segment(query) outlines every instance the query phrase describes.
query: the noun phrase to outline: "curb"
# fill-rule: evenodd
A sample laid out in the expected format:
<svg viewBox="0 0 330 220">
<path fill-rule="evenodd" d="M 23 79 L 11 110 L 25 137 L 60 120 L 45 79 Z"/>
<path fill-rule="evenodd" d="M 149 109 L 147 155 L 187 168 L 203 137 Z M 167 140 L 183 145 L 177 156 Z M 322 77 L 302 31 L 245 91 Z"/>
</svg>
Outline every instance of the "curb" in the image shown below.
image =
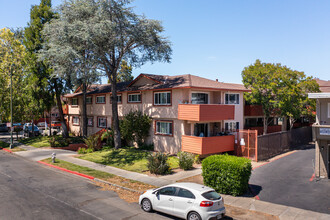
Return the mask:
<svg viewBox="0 0 330 220">
<path fill-rule="evenodd" d="M 3 148 L 2 149 L 2 150 L 10 153 L 12 153 L 14 152 L 9 149 Z"/>
<path fill-rule="evenodd" d="M 48 166 L 54 168 L 67 172 L 73 174 L 89 179 L 94 180 L 95 178 L 91 176 L 79 173 L 80 172 L 77 172 L 65 169 L 66 168 L 63 168 L 50 164 L 47 163 L 42 161 L 37 161 L 37 162 Z"/>
<path fill-rule="evenodd" d="M 137 193 L 141 194 L 143 193 L 142 191 L 138 191 L 133 189 L 118 185 L 104 180 L 96 178 L 94 178 L 94 181 L 99 182 L 110 185 L 116 187 L 126 190 Z"/>
<path fill-rule="evenodd" d="M 37 161 L 38 163 L 46 165 L 53 168 L 58 169 L 62 171 L 63 171 L 76 175 L 92 180 L 109 185 L 116 187 L 133 192 L 141 194 L 144 192 L 139 191 L 129 188 L 112 183 L 101 179 L 95 178 L 95 177 L 83 174 L 60 167 L 50 164 L 47 163 L 42 161 Z"/>
</svg>

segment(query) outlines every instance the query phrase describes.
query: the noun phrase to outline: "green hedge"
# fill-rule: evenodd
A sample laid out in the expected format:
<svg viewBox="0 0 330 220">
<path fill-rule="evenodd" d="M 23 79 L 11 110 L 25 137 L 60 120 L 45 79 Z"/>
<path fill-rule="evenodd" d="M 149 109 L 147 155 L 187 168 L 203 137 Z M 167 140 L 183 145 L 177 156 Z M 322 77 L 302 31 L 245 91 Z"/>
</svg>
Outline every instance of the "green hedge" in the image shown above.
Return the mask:
<svg viewBox="0 0 330 220">
<path fill-rule="evenodd" d="M 252 168 L 251 161 L 245 158 L 228 155 L 214 155 L 210 156 L 203 160 L 202 165 L 202 175 L 204 179 L 204 184 L 213 188 L 218 192 L 224 194 L 229 194 L 235 196 L 244 194 L 248 188 L 248 184 L 251 173 Z"/>
</svg>

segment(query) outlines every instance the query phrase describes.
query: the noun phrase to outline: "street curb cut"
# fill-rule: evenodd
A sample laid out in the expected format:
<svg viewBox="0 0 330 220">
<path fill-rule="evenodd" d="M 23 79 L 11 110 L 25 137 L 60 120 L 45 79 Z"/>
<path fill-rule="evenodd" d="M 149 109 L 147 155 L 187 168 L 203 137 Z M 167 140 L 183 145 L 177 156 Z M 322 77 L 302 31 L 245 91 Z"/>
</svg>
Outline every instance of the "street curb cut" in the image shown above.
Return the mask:
<svg viewBox="0 0 330 220">
<path fill-rule="evenodd" d="M 50 164 L 47 163 L 42 161 L 37 161 L 37 162 L 51 167 L 54 168 L 67 172 L 73 174 L 89 179 L 94 180 L 95 178 L 91 176 L 79 173 L 80 172 L 77 172 L 65 169 L 66 168 L 63 168 Z"/>
<path fill-rule="evenodd" d="M 2 148 L 2 150 L 10 153 L 12 153 L 14 152 L 10 150 L 5 148 Z"/>
<path fill-rule="evenodd" d="M 122 186 L 106 181 L 102 180 L 103 179 L 94 178 L 94 181 L 99 182 L 110 185 L 115 187 L 122 188 L 122 189 L 137 193 L 142 194 L 143 192 L 132 189 Z"/>
</svg>

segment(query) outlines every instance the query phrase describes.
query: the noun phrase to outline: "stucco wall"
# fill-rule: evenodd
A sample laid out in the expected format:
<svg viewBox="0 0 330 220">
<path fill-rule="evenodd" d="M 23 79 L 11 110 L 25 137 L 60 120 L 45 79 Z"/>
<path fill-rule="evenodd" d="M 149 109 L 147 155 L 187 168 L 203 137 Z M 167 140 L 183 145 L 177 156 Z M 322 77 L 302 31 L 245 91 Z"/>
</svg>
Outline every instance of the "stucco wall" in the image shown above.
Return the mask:
<svg viewBox="0 0 330 220">
<path fill-rule="evenodd" d="M 327 108 L 329 107 L 328 104 L 330 103 L 330 99 L 319 99 L 318 102 L 319 102 L 317 108 L 317 116 L 318 120 L 317 120 L 321 125 L 323 124 L 330 125 L 330 118 L 328 114 L 329 109 Z"/>
</svg>

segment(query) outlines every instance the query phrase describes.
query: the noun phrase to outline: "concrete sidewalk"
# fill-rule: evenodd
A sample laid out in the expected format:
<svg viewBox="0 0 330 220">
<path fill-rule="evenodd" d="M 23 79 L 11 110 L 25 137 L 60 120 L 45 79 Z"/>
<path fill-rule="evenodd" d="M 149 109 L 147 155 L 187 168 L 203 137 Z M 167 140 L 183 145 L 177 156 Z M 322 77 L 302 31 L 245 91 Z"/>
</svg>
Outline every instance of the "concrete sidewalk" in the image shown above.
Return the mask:
<svg viewBox="0 0 330 220">
<path fill-rule="evenodd" d="M 163 176 L 150 176 L 143 174 L 132 172 L 109 166 L 107 166 L 84 160 L 73 157 L 77 153 L 71 151 L 51 149 L 41 149 L 31 148 L 30 146 L 20 145 L 19 147 L 27 150 L 28 151 L 15 152 L 15 154 L 29 159 L 33 161 L 36 161 L 51 157 L 52 152 L 56 153 L 58 158 L 65 161 L 78 165 L 109 173 L 126 178 L 142 182 L 159 187 L 170 184 L 182 179 L 201 174 L 201 169 L 199 168 L 189 171 L 183 171 L 175 174 Z M 296 208 L 282 205 L 279 205 L 250 198 L 244 197 L 235 197 L 227 195 L 222 195 L 225 201 L 225 204 L 230 206 L 252 211 L 264 213 L 271 216 L 275 219 L 291 220 L 314 219 L 326 220 L 330 219 L 330 215 Z"/>
</svg>

